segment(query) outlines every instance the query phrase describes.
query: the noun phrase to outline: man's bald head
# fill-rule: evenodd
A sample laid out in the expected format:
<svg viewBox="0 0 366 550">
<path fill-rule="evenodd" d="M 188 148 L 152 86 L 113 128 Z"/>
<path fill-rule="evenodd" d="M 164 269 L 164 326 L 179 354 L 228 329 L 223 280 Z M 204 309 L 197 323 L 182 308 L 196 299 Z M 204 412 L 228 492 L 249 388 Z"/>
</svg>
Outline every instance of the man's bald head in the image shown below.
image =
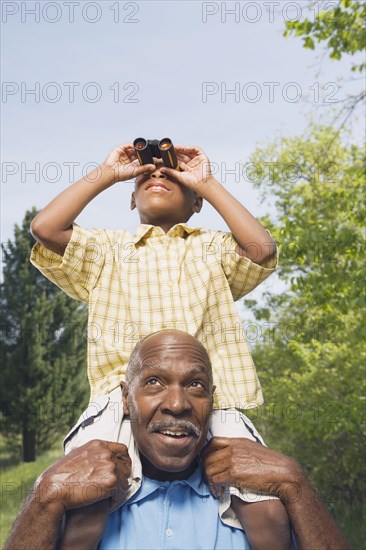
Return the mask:
<svg viewBox="0 0 366 550">
<path fill-rule="evenodd" d="M 140 342 L 133 351 L 126 375 L 126 382 L 122 383 L 123 393 L 124 413 L 129 416 L 133 435 L 140 452 L 144 474 L 155 479 L 167 480 L 185 479 L 195 468 L 197 458 L 205 443 L 213 401 L 212 367 L 206 349 L 196 338 L 182 331 L 166 330 L 151 334 Z"/>
<path fill-rule="evenodd" d="M 140 353 L 142 345 L 156 342 L 156 336 L 161 341 L 167 340 L 175 335 L 187 341 L 191 341 L 194 345 L 200 348 L 206 357 L 208 368 L 208 372 L 211 385 L 213 384 L 212 368 L 210 359 L 206 349 L 201 342 L 200 342 L 193 336 L 183 331 L 172 329 L 165 330 L 157 331 L 145 337 L 137 343 L 131 354 L 128 366 L 126 372 L 126 382 L 129 386 L 135 380 L 141 370 L 142 364 Z"/>
</svg>

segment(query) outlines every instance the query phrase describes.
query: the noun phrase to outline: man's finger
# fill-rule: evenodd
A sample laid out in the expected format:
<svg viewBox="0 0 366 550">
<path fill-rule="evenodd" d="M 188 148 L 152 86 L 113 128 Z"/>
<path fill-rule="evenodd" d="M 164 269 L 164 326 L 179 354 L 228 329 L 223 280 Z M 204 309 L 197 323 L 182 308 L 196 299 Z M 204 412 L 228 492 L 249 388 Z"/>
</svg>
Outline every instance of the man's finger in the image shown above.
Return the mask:
<svg viewBox="0 0 366 550">
<path fill-rule="evenodd" d="M 117 455 L 121 454 L 121 457 L 127 455 L 128 457 L 128 451 L 127 446 L 121 443 L 114 442 L 110 441 L 105 441 L 106 444 L 108 448 L 113 454 Z"/>
<path fill-rule="evenodd" d="M 230 440 L 233 438 L 217 437 L 215 436 L 211 438 L 211 439 L 208 443 L 204 448 L 201 456 L 204 457 L 208 454 L 209 454 L 215 451 L 223 449 L 230 446 Z"/>
<path fill-rule="evenodd" d="M 202 459 L 204 465 L 205 471 L 209 468 L 212 469 L 213 467 L 221 469 L 224 468 L 223 464 L 227 469 L 227 465 L 230 464 L 230 455 L 227 449 L 222 449 L 212 453 L 208 455 Z"/>
<path fill-rule="evenodd" d="M 210 491 L 215 498 L 218 498 L 219 494 L 219 493 L 215 485 L 212 481 L 207 478 L 207 482 L 209 486 Z"/>
</svg>

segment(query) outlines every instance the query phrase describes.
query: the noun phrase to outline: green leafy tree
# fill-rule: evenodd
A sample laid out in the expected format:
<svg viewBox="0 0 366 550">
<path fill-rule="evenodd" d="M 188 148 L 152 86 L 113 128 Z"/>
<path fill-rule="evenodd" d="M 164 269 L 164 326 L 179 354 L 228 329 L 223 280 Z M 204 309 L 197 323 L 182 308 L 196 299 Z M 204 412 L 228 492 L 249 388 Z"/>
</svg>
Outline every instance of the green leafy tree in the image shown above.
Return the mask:
<svg viewBox="0 0 366 550">
<path fill-rule="evenodd" d="M 324 44 L 326 49 L 329 53 L 330 59 L 339 60 L 345 55 L 354 56 L 365 51 L 366 45 L 366 33 L 365 29 L 366 11 L 366 2 L 362 0 L 338 0 L 324 3 L 325 9 L 310 17 L 302 20 L 292 21 L 287 21 L 284 36 L 299 36 L 303 38 L 303 47 L 310 49 L 315 49 L 317 43 Z M 348 94 L 340 103 L 341 109 L 338 116 L 344 114 L 344 119 L 341 125 L 341 130 L 347 121 L 351 117 L 358 107 L 365 104 L 366 93 L 363 87 L 360 91 L 354 94 Z M 354 61 L 350 68 L 354 72 L 364 73 L 366 66 L 364 53 L 360 61 Z M 308 6 L 311 11 L 323 3 L 309 1 Z"/>
<path fill-rule="evenodd" d="M 84 305 L 70 299 L 54 285 L 42 276 L 29 260 L 30 251 L 34 241 L 29 230 L 30 222 L 37 213 L 33 211 L 27 211 L 21 227 L 15 225 L 14 240 L 2 246 L 4 266 L 1 288 L 1 338 L 0 342 L 2 361 L 0 383 L 1 417 L 1 431 L 12 445 L 22 442 L 24 462 L 35 461 L 36 453 L 52 445 L 56 436 L 68 429 L 80 412 L 88 396 L 88 385 L 86 377 L 86 311 Z"/>
<path fill-rule="evenodd" d="M 261 303 L 246 299 L 246 305 L 254 312 L 262 337 L 255 347 L 254 354 L 267 404 L 250 415 L 265 434 L 269 444 L 299 459 L 311 476 L 325 499 L 334 509 L 341 501 L 354 506 L 360 505 L 366 488 L 363 444 L 365 433 L 365 366 L 364 279 L 365 161 L 363 149 L 344 143 L 335 128 L 314 126 L 304 136 L 281 139 L 255 151 L 253 158 L 253 179 L 264 201 L 270 200 L 277 214 L 265 221 L 280 246 L 279 278 L 286 287 L 280 294 L 266 294 Z"/>
<path fill-rule="evenodd" d="M 319 12 L 313 20 L 308 19 L 293 21 L 287 21 L 284 36 L 294 35 L 303 37 L 303 44 L 305 48 L 315 49 L 315 42 L 325 42 L 331 59 L 340 60 L 344 54 L 353 55 L 364 50 L 366 46 L 365 19 L 366 19 L 366 3 L 362 0 L 338 0 L 338 2 L 331 2 L 327 3 L 332 9 L 326 9 Z M 365 67 L 365 62 L 351 66 L 353 71 L 362 71 Z M 309 2 L 309 8 L 314 7 L 315 2 Z"/>
</svg>

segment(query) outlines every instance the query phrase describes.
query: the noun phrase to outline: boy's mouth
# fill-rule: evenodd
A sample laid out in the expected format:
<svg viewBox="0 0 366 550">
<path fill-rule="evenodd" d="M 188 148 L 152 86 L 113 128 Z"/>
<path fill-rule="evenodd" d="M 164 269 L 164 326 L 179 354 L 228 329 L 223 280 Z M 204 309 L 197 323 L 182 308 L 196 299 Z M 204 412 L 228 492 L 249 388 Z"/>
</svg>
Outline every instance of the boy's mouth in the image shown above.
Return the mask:
<svg viewBox="0 0 366 550">
<path fill-rule="evenodd" d="M 163 183 L 159 181 L 151 181 L 146 185 L 145 190 L 152 189 L 158 191 L 168 192 L 169 190 L 167 186 Z"/>
</svg>

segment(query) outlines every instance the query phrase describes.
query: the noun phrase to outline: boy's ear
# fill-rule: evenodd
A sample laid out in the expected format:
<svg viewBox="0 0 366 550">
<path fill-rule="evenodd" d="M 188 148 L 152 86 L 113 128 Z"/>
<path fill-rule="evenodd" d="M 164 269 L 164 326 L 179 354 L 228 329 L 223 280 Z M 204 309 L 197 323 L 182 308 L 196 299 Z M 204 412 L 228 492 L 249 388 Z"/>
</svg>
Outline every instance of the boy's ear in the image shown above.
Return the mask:
<svg viewBox="0 0 366 550">
<path fill-rule="evenodd" d="M 132 192 L 131 196 L 130 209 L 133 210 L 136 208 L 135 193 L 136 192 Z"/>
<path fill-rule="evenodd" d="M 192 212 L 194 213 L 198 213 L 201 211 L 203 203 L 203 198 L 198 195 L 195 195 L 195 196 L 192 208 Z"/>
<path fill-rule="evenodd" d="M 129 409 L 127 395 L 128 397 L 128 387 L 126 383 L 125 382 L 121 382 L 122 396 L 123 406 L 124 414 L 128 416 L 129 416 Z"/>
</svg>

